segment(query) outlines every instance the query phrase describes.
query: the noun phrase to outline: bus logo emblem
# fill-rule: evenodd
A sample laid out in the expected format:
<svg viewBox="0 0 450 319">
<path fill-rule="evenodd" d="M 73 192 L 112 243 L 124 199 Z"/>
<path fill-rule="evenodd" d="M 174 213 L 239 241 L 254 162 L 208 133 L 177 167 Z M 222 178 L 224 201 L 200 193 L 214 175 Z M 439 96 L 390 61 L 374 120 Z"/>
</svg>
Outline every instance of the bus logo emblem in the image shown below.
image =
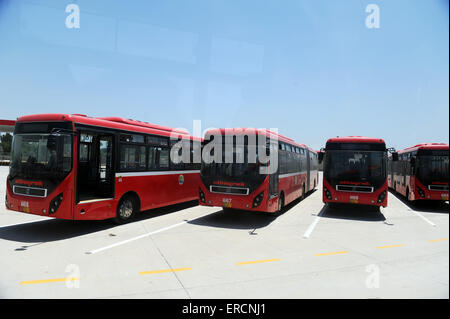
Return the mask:
<svg viewBox="0 0 450 319">
<path fill-rule="evenodd" d="M 184 181 L 184 176 L 183 175 L 179 175 L 178 180 L 179 185 L 183 185 Z"/>
</svg>

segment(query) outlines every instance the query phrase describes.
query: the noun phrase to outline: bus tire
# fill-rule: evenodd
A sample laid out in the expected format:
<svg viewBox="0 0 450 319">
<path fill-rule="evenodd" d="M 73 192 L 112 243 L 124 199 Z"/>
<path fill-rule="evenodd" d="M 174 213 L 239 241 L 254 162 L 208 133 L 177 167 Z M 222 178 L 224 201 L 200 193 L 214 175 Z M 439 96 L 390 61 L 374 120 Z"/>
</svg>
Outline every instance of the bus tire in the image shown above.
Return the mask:
<svg viewBox="0 0 450 319">
<path fill-rule="evenodd" d="M 284 194 L 285 193 L 281 192 L 278 200 L 278 208 L 276 213 L 277 215 L 281 214 L 282 211 L 284 207 Z"/>
<path fill-rule="evenodd" d="M 117 224 L 124 224 L 129 222 L 134 219 L 134 218 L 136 214 L 139 210 L 139 201 L 137 197 L 131 194 L 127 194 L 121 198 L 118 204 L 116 212 L 116 216 L 113 221 Z"/>
<path fill-rule="evenodd" d="M 407 187 L 406 192 L 407 201 L 411 204 L 414 204 L 415 202 L 415 200 L 412 200 L 410 196 L 410 191 L 409 187 Z"/>
<path fill-rule="evenodd" d="M 305 184 L 303 184 L 302 189 L 301 201 L 302 199 L 303 201 L 306 197 L 306 191 Z"/>
</svg>

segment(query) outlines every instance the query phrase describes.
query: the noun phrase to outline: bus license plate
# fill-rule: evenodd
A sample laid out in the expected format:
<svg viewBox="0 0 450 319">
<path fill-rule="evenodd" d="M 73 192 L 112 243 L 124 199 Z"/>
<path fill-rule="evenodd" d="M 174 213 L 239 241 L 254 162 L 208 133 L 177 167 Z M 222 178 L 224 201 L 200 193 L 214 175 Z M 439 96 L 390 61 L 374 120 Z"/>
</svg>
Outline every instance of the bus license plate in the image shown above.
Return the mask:
<svg viewBox="0 0 450 319">
<path fill-rule="evenodd" d="M 232 208 L 232 203 L 231 199 L 225 198 L 223 200 L 223 207 L 226 208 Z"/>
<path fill-rule="evenodd" d="M 442 200 L 447 201 L 449 200 L 449 194 L 441 194 Z"/>
<path fill-rule="evenodd" d="M 29 207 L 29 203 L 26 201 L 21 201 L 21 207 L 23 212 L 28 213 L 30 212 Z"/>
<path fill-rule="evenodd" d="M 350 203 L 351 203 L 357 204 L 358 202 L 358 198 L 359 200 L 358 196 L 350 196 Z"/>
</svg>

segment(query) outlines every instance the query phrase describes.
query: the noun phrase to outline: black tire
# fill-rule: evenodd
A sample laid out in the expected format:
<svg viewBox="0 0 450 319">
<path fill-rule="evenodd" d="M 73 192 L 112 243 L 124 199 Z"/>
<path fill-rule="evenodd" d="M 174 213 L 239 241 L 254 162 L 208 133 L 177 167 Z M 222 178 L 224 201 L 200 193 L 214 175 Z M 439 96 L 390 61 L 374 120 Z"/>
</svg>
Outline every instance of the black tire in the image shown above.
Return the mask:
<svg viewBox="0 0 450 319">
<path fill-rule="evenodd" d="M 138 200 L 135 196 L 129 195 L 124 195 L 126 196 L 122 197 L 118 204 L 116 212 L 116 216 L 113 221 L 117 224 L 124 224 L 129 222 L 134 219 L 134 218 L 139 210 L 139 204 Z"/>
<path fill-rule="evenodd" d="M 278 209 L 276 213 L 276 215 L 282 214 L 280 213 L 283 211 L 284 205 L 284 193 L 281 193 L 278 201 Z"/>
<path fill-rule="evenodd" d="M 410 197 L 410 191 L 408 187 L 406 190 L 406 198 L 408 202 L 412 205 L 414 205 L 416 201 L 415 200 L 411 200 Z"/>
<path fill-rule="evenodd" d="M 306 191 L 305 184 L 303 184 L 302 189 L 302 193 L 301 200 L 304 200 L 305 199 L 307 194 L 306 195 Z"/>
</svg>

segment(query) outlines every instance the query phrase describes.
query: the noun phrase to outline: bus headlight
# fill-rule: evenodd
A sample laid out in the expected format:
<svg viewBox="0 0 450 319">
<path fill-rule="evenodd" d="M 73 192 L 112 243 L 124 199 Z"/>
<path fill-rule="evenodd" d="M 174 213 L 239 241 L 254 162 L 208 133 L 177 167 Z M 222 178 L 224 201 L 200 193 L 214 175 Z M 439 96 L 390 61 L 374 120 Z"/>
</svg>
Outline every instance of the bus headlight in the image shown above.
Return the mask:
<svg viewBox="0 0 450 319">
<path fill-rule="evenodd" d="M 417 191 L 422 198 L 425 198 L 425 192 L 419 187 L 417 187 Z"/>
<path fill-rule="evenodd" d="M 200 201 L 204 203 L 206 202 L 205 200 L 205 196 L 202 190 L 201 189 L 200 187 L 199 189 L 199 195 Z"/>
<path fill-rule="evenodd" d="M 380 203 L 382 203 L 384 200 L 386 196 L 386 190 L 384 190 L 378 197 L 378 198 L 377 202 Z"/>
<path fill-rule="evenodd" d="M 324 186 L 324 191 L 325 195 L 328 200 L 332 200 L 332 197 L 330 191 L 325 187 Z"/>
<path fill-rule="evenodd" d="M 263 199 L 264 195 L 264 192 L 259 193 L 254 199 L 253 202 L 253 208 L 254 208 L 258 207 L 261 203 Z"/>
<path fill-rule="evenodd" d="M 61 193 L 55 197 L 51 202 L 49 208 L 49 215 L 56 213 L 63 199 L 63 193 Z"/>
</svg>

